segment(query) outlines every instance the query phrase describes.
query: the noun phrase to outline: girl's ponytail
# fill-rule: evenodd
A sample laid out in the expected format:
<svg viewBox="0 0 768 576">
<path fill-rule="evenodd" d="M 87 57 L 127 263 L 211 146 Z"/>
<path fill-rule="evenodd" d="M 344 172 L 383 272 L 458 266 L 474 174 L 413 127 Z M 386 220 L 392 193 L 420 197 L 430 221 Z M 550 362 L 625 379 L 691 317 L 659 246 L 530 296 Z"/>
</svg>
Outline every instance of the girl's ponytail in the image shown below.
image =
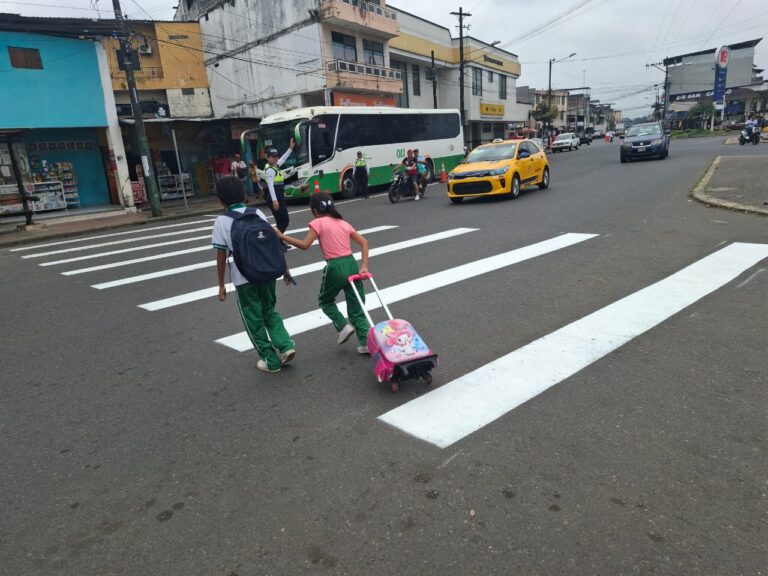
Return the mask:
<svg viewBox="0 0 768 576">
<path fill-rule="evenodd" d="M 310 209 L 320 214 L 326 215 L 326 214 L 336 219 L 343 220 L 343 216 L 337 210 L 331 194 L 327 192 L 316 192 L 310 198 Z"/>
</svg>

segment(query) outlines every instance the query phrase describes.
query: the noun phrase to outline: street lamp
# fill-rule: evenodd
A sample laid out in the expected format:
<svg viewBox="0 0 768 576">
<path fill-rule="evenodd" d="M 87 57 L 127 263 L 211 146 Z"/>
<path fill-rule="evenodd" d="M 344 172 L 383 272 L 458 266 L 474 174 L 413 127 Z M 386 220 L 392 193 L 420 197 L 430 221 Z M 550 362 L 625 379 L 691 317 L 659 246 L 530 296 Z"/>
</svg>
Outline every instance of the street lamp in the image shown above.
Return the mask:
<svg viewBox="0 0 768 576">
<path fill-rule="evenodd" d="M 551 108 L 551 101 L 552 89 L 551 85 L 552 69 L 552 63 L 562 62 L 576 55 L 575 52 L 563 58 L 559 59 L 549 58 L 549 71 L 548 94 L 548 107 Z M 551 132 L 551 118 L 548 122 L 548 131 Z"/>
</svg>

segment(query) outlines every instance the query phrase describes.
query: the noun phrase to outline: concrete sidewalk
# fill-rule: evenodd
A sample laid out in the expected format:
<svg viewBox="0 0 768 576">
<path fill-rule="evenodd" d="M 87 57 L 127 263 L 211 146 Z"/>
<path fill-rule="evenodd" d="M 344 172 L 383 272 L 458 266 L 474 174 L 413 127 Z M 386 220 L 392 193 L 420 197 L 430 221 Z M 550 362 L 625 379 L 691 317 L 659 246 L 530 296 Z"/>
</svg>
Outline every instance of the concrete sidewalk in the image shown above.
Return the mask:
<svg viewBox="0 0 768 576">
<path fill-rule="evenodd" d="M 768 216 L 768 158 L 764 156 L 720 156 L 715 159 L 701 180 L 691 192 L 694 198 L 708 205 L 744 212 Z"/>
<path fill-rule="evenodd" d="M 31 243 L 81 234 L 93 231 L 104 230 L 133 225 L 142 225 L 174 220 L 192 216 L 207 214 L 218 214 L 222 209 L 216 196 L 190 197 L 186 208 L 182 199 L 161 203 L 162 216 L 156 218 L 152 217 L 150 209 L 146 206 L 137 212 L 127 212 L 122 209 L 110 209 L 100 212 L 85 212 L 74 214 L 63 212 L 60 216 L 51 214 L 44 218 L 36 216 L 34 222 L 41 226 L 28 230 L 18 230 L 18 225 L 23 223 L 25 219 L 0 220 L 0 247 Z"/>
</svg>

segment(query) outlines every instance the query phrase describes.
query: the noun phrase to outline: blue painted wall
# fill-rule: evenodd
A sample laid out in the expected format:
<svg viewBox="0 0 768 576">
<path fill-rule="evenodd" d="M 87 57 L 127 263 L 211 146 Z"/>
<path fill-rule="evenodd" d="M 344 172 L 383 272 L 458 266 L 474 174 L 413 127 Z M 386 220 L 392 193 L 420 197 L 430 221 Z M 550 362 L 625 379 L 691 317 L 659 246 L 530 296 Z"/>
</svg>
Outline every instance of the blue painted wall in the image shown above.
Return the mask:
<svg viewBox="0 0 768 576">
<path fill-rule="evenodd" d="M 54 128 L 77 127 L 107 127 L 104 98 L 94 42 L 87 40 L 80 40 L 33 34 L 0 31 L 0 128 Z M 8 46 L 39 49 L 43 70 L 12 68 Z"/>
<path fill-rule="evenodd" d="M 97 128 L 85 129 L 46 129 L 27 132 L 22 135 L 22 139 L 27 145 L 27 153 L 31 162 L 35 156 L 38 161 L 46 160 L 50 163 L 65 161 L 72 162 L 74 170 L 78 180 L 78 190 L 82 207 L 109 204 L 110 200 L 103 159 L 99 144 Z M 83 149 L 71 149 L 51 151 L 51 144 L 57 144 L 57 149 L 60 143 L 66 144 L 71 143 L 81 144 L 90 143 L 90 147 Z M 46 151 L 35 150 L 30 144 L 37 144 L 46 142 Z"/>
</svg>

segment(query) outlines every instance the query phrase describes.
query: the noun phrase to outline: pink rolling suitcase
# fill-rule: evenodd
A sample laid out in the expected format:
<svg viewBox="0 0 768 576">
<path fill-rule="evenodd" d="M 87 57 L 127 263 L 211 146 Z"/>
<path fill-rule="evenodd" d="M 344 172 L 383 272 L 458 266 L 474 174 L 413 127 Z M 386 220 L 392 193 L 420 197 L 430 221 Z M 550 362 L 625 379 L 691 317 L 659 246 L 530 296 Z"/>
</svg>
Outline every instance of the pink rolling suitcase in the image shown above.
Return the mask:
<svg viewBox="0 0 768 576">
<path fill-rule="evenodd" d="M 393 393 L 398 391 L 400 382 L 412 379 L 420 379 L 430 385 L 432 381 L 431 370 L 438 364 L 438 357 L 421 338 L 409 322 L 398 319 L 394 319 L 388 307 L 383 300 L 372 275 L 368 273 L 349 276 L 348 280 L 354 286 L 355 281 L 369 279 L 389 319 L 375 324 L 356 290 L 354 292 L 371 326 L 368 335 L 367 344 L 371 357 L 374 373 L 378 381 L 389 384 Z"/>
</svg>

